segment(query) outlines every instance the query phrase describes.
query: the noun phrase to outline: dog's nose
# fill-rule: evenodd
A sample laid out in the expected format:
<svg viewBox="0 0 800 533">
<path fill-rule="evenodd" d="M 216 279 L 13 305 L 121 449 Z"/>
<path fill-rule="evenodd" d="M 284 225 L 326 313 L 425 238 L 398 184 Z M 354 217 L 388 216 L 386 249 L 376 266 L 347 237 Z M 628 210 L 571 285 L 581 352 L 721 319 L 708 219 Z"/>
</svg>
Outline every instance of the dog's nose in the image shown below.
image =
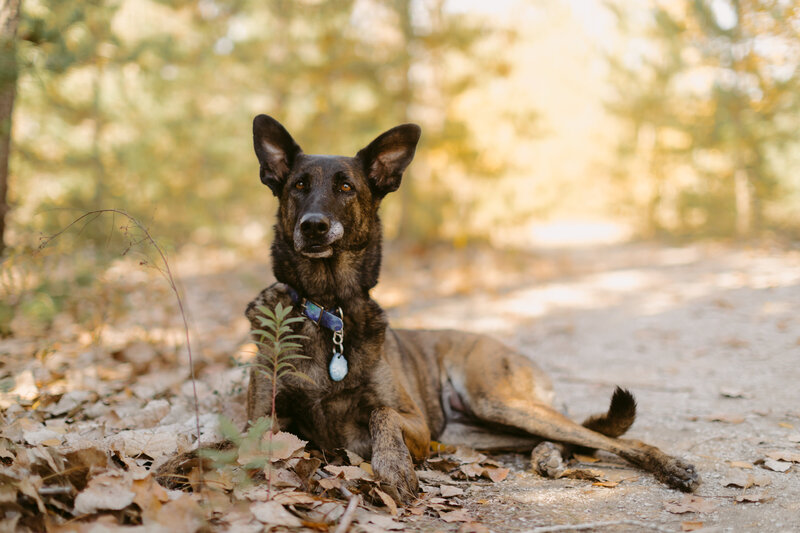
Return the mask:
<svg viewBox="0 0 800 533">
<path fill-rule="evenodd" d="M 320 238 L 326 235 L 330 229 L 330 220 L 324 215 L 317 213 L 305 214 L 301 219 L 300 226 L 301 231 L 305 237 L 311 239 Z"/>
</svg>

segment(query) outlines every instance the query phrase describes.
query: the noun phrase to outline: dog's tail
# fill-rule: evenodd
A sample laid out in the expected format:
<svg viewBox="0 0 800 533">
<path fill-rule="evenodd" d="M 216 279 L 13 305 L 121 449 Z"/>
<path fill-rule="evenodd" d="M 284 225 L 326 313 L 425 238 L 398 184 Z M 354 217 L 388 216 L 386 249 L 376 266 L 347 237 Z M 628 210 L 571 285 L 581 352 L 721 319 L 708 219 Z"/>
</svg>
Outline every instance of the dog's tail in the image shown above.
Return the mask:
<svg viewBox="0 0 800 533">
<path fill-rule="evenodd" d="M 618 387 L 614 390 L 608 412 L 591 416 L 584 421 L 582 425 L 587 428 L 600 433 L 606 436 L 614 438 L 621 436 L 631 427 L 634 422 L 636 414 L 636 401 L 633 395 L 628 390 Z"/>
</svg>

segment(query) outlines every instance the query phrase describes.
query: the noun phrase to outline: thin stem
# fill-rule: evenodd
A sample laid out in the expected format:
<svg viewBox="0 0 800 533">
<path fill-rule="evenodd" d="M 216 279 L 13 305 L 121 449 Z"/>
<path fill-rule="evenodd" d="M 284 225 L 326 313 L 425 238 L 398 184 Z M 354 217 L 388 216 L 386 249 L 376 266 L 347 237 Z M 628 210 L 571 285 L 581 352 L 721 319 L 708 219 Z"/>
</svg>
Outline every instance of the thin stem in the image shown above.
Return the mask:
<svg viewBox="0 0 800 533">
<path fill-rule="evenodd" d="M 195 413 L 195 419 L 198 447 L 200 439 L 199 403 L 198 398 L 188 322 L 182 299 L 165 253 L 146 228 L 135 218 L 122 210 L 114 209 L 100 209 L 84 213 L 58 232 L 42 240 L 39 250 L 44 248 L 75 225 L 89 217 L 94 217 L 87 224 L 102 215 L 108 213 L 125 217 L 144 233 L 146 241 L 150 243 L 157 252 L 164 265 L 164 269 L 156 268 L 167 281 L 176 298 L 182 319 L 184 330 L 189 362 Z M 203 472 L 203 465 L 201 460 L 199 464 L 201 480 Z"/>
</svg>

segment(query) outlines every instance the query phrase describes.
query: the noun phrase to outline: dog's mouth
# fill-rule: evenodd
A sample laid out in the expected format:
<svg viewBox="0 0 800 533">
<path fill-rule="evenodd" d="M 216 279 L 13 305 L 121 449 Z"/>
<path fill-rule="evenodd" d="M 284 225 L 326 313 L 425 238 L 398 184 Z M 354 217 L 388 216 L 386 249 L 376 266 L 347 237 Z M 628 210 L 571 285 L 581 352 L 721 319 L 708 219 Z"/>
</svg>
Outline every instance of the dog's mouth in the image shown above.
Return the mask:
<svg viewBox="0 0 800 533">
<path fill-rule="evenodd" d="M 300 253 L 304 256 L 310 258 L 325 258 L 329 257 L 333 255 L 333 250 L 331 246 L 327 245 L 318 244 L 316 245 L 309 245 L 300 250 Z"/>
</svg>

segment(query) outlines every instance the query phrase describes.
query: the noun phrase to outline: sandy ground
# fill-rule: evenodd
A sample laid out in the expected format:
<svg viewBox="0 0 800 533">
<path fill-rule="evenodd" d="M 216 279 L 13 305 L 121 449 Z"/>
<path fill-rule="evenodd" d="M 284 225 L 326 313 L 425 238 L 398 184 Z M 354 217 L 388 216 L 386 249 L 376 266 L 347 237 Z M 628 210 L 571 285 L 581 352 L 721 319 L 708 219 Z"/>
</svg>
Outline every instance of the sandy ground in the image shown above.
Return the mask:
<svg viewBox="0 0 800 533">
<path fill-rule="evenodd" d="M 562 275 L 552 271 L 545 281 L 531 280 L 489 292 L 430 300 L 390 310 L 394 324 L 405 326 L 431 325 L 482 331 L 499 336 L 529 355 L 552 376 L 560 400 L 576 420 L 604 409 L 614 384 L 629 388 L 637 396 L 640 414 L 629 436 L 658 446 L 695 464 L 704 480 L 697 493 L 709 512 L 674 514 L 665 509 L 666 502 L 681 501 L 682 495 L 606 456 L 596 467 L 625 480 L 611 489 L 572 479 L 544 480 L 522 469 L 502 484 L 471 486 L 467 506 L 485 524 L 496 531 L 526 531 L 540 526 L 630 520 L 673 531 L 695 527 L 725 531 L 800 531 L 800 468 L 797 464 L 783 474 L 754 465 L 751 470 L 730 465 L 750 466 L 777 450 L 800 451 L 800 314 L 800 254 L 783 250 L 735 249 L 713 246 L 674 248 L 629 246 L 594 250 L 552 252 L 539 258 L 561 266 Z M 745 489 L 725 486 L 727 482 L 751 475 L 765 486 Z M 642 531 L 644 524 L 606 526 L 603 531 Z M 743 494 L 761 497 L 765 501 L 741 503 L 734 500 Z"/>
<path fill-rule="evenodd" d="M 800 326 L 800 252 L 778 247 L 750 248 L 704 245 L 673 248 L 648 244 L 517 253 L 478 249 L 413 249 L 388 246 L 382 278 L 374 293 L 396 327 L 456 328 L 493 334 L 530 356 L 552 376 L 561 407 L 577 420 L 604 410 L 615 385 L 630 389 L 639 401 L 639 417 L 628 435 L 695 463 L 704 481 L 692 502 L 608 454 L 597 463 L 580 465 L 595 470 L 599 481 L 570 479 L 546 480 L 530 472 L 526 456 L 509 454 L 496 457 L 513 471 L 502 483 L 464 482 L 461 503 L 478 522 L 495 531 L 555 531 L 558 526 L 606 523 L 596 531 L 800 531 L 800 465 L 789 461 L 800 454 Z M 168 406 L 157 427 L 170 428 L 173 449 L 176 434 L 187 443 L 193 431 L 180 320 L 168 290 L 155 274 L 130 265 L 106 272 L 107 287 L 122 287 L 134 311 L 128 315 L 105 312 L 90 339 L 70 324 L 49 333 L 50 356 L 30 372 L 40 388 L 30 396 L 47 392 L 48 361 L 70 361 L 71 372 L 47 394 L 73 386 L 94 391 L 104 402 L 82 406 L 86 429 L 81 438 L 114 442 L 114 424 L 91 430 L 96 420 L 113 420 L 139 410 L 154 398 Z M 237 421 L 243 418 L 241 369 L 230 370 L 230 358 L 247 341 L 248 325 L 241 314 L 250 298 L 273 281 L 267 258 L 257 253 L 186 251 L 173 262 L 186 296 L 197 361 L 204 431 L 213 440 L 214 414 L 221 411 Z M 423 517 L 406 522 L 407 529 L 455 531 L 461 526 Z M 42 346 L 44 339 L 6 339 L 0 347 L 11 355 Z M 59 347 L 58 335 L 75 336 L 91 350 Z M 21 413 L 12 407 L 6 414 L 11 419 Z M 162 368 L 150 364 L 157 353 Z"/>
</svg>

